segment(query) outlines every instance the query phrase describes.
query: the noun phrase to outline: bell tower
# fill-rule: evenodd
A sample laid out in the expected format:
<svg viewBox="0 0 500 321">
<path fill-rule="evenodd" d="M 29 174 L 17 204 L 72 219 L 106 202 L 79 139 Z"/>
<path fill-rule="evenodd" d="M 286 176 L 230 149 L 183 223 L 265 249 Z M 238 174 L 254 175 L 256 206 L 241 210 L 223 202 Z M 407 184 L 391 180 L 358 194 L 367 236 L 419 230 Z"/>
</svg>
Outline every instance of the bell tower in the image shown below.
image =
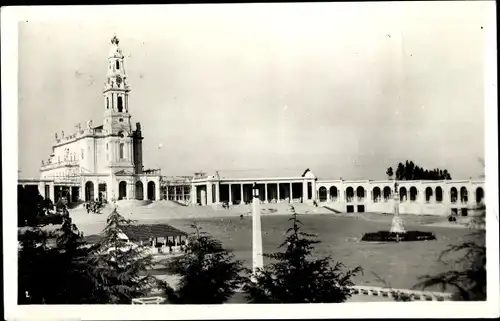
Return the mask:
<svg viewBox="0 0 500 321">
<path fill-rule="evenodd" d="M 133 147 L 134 135 L 131 124 L 131 117 L 129 110 L 128 96 L 130 91 L 127 81 L 127 76 L 124 63 L 124 56 L 120 47 L 118 38 L 115 35 L 111 40 L 111 44 L 108 59 L 106 80 L 103 92 L 104 98 L 104 109 L 103 130 L 106 136 L 104 141 L 105 145 L 105 158 L 108 165 L 112 172 L 125 171 L 132 173 L 134 172 L 134 152 Z"/>
<path fill-rule="evenodd" d="M 110 135 L 123 135 L 128 136 L 132 135 L 132 130 L 129 109 L 128 98 L 130 89 L 128 85 L 124 62 L 124 56 L 119 45 L 119 40 L 115 35 L 111 40 L 111 45 L 108 57 L 107 71 L 106 80 L 103 92 L 104 96 L 104 116 L 103 129 Z"/>
</svg>

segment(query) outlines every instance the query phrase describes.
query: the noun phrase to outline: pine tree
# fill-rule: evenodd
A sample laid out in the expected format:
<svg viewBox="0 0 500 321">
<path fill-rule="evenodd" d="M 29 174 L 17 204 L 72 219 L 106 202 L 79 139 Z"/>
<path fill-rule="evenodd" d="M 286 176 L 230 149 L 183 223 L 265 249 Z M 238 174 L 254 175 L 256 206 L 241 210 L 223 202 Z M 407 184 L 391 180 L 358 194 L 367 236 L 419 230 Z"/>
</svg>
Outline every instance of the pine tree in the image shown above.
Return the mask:
<svg viewBox="0 0 500 321">
<path fill-rule="evenodd" d="M 351 294 L 350 289 L 354 285 L 351 278 L 363 270 L 359 267 L 342 273 L 344 266 L 341 262 L 333 262 L 331 258 L 314 259 L 310 257 L 315 245 L 320 241 L 312 239 L 314 235 L 300 231 L 300 223 L 295 212 L 290 219 L 293 226 L 287 230 L 287 237 L 280 247 L 286 247 L 285 251 L 271 254 L 264 254 L 264 256 L 276 261 L 267 265 L 256 273 L 255 280 L 246 280 L 244 287 L 248 299 L 251 303 L 334 303 L 347 301 Z"/>
<path fill-rule="evenodd" d="M 131 225 L 134 221 L 126 219 L 118 213 L 116 207 L 107 218 L 107 224 L 102 234 L 103 238 L 98 242 L 96 248 L 93 253 L 92 259 L 94 266 L 93 273 L 96 280 L 100 287 L 98 292 L 107 296 L 102 303 L 123 304 L 129 304 L 133 298 L 139 297 L 147 295 L 156 284 L 156 279 L 146 271 L 152 266 L 152 257 L 144 246 L 128 242 L 124 237 L 123 231 L 125 227 Z"/>
<path fill-rule="evenodd" d="M 223 248 L 221 243 L 209 234 L 205 232 L 195 224 L 190 225 L 195 230 L 189 235 L 186 254 L 167 261 L 166 265 L 169 272 L 180 276 L 180 281 L 176 291 L 168 284 L 163 285 L 166 296 L 169 303 L 178 304 L 220 304 L 225 302 L 236 292 L 244 278 L 239 274 L 243 272 L 242 262 L 234 259 L 234 255 Z"/>
</svg>

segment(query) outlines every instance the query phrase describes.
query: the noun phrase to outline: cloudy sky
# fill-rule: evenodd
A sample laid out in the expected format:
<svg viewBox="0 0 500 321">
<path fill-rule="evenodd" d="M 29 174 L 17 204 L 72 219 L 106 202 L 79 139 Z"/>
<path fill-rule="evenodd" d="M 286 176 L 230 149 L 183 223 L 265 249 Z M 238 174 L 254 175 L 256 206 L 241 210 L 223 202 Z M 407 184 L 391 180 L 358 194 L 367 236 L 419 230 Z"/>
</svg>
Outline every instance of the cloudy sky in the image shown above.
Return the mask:
<svg viewBox="0 0 500 321">
<path fill-rule="evenodd" d="M 484 52 L 488 5 L 482 2 L 428 2 L 424 3 L 348 3 L 229 5 L 188 5 L 153 7 L 106 7 L 82 9 L 43 21 L 28 20 L 19 24 L 19 168 L 23 177 L 37 176 L 41 160 L 49 156 L 55 132 L 72 133 L 77 123 L 93 119 L 95 124 L 101 124 L 104 107 L 102 96 L 110 40 L 115 32 L 126 57 L 125 64 L 131 89 L 129 102 L 133 123 L 142 122 L 144 139 L 143 146 L 145 167 L 159 167 L 168 175 L 190 175 L 197 170 L 242 173 L 253 170 L 264 170 L 277 176 L 293 172 L 299 176 L 306 167 L 322 178 L 367 179 L 383 179 L 387 167 L 408 159 L 427 168 L 447 168 L 454 178 L 478 177 L 484 171 L 478 158 L 484 156 Z"/>
</svg>

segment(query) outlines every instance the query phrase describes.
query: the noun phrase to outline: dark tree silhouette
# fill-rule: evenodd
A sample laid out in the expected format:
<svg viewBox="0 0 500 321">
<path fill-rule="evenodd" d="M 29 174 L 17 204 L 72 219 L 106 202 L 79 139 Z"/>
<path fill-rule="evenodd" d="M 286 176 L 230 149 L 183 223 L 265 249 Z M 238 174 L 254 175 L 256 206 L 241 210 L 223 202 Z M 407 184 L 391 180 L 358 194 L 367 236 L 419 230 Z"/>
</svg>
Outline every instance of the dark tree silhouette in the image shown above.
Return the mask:
<svg viewBox="0 0 500 321">
<path fill-rule="evenodd" d="M 54 232 L 47 232 L 37 228 L 31 228 L 25 229 L 19 233 L 18 271 L 18 304 L 92 304 L 101 303 L 98 284 L 92 273 L 93 266 L 89 261 L 89 253 L 93 249 L 84 242 L 81 234 L 71 220 L 68 211 L 64 207 L 63 211 L 63 225 Z"/>
<path fill-rule="evenodd" d="M 350 278 L 362 271 L 360 267 L 342 272 L 344 265 L 339 262 L 332 262 L 331 258 L 315 259 L 309 258 L 315 246 L 320 241 L 312 239 L 313 235 L 300 231 L 300 223 L 295 212 L 290 219 L 292 227 L 287 230 L 287 237 L 280 247 L 284 247 L 286 251 L 264 255 L 275 261 L 267 265 L 256 273 L 254 280 L 247 280 L 244 286 L 244 290 L 247 294 L 247 299 L 252 303 L 333 303 L 346 301 L 351 296 L 350 289 L 354 285 Z"/>
<path fill-rule="evenodd" d="M 387 175 L 389 179 L 393 179 L 392 178 L 394 174 L 393 169 L 392 167 L 389 167 L 386 172 L 386 176 Z"/>
<path fill-rule="evenodd" d="M 198 226 L 194 222 L 191 226 L 195 231 L 188 236 L 187 254 L 174 258 L 166 262 L 167 270 L 171 273 L 179 275 L 181 277 L 179 285 L 175 291 L 169 284 L 163 284 L 164 290 L 167 297 L 167 302 L 175 304 L 220 304 L 226 302 L 237 290 L 244 279 L 240 274 L 243 270 L 241 261 L 234 259 L 234 255 L 223 248 L 221 243 L 205 232 Z"/>
<path fill-rule="evenodd" d="M 442 170 L 438 168 L 430 170 L 424 168 L 417 165 L 412 161 L 406 160 L 405 164 L 401 163 L 398 164 L 395 174 L 397 180 L 443 180 L 447 179 L 448 180 L 452 179 L 451 176 L 446 169 Z M 392 167 L 390 167 L 385 174 L 387 174 Z"/>
</svg>

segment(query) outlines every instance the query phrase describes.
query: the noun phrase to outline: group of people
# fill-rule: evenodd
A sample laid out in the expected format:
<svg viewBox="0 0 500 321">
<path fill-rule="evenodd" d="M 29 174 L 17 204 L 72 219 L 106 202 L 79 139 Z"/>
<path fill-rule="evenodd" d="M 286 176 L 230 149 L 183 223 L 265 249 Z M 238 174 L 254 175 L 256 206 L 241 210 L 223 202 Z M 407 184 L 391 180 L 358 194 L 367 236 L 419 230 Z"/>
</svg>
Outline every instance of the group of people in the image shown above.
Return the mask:
<svg viewBox="0 0 500 321">
<path fill-rule="evenodd" d="M 101 200 L 97 199 L 94 201 L 86 202 L 84 205 L 85 209 L 86 209 L 88 214 L 90 214 L 90 212 L 94 213 L 99 214 L 100 210 L 103 206 L 103 202 Z"/>
</svg>

